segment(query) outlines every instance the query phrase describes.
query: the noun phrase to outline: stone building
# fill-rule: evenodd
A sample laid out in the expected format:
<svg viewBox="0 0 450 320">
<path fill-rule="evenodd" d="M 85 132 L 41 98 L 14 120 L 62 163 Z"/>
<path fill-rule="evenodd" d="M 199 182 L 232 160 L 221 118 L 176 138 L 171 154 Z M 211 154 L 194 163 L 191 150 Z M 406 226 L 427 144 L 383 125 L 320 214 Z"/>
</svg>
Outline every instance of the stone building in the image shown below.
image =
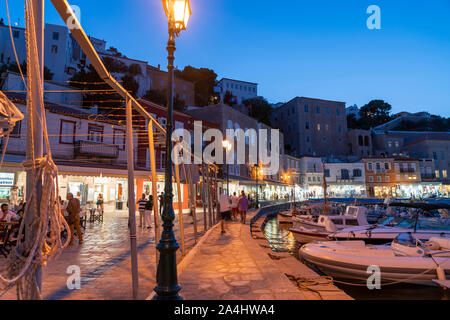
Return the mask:
<svg viewBox="0 0 450 320">
<path fill-rule="evenodd" d="M 336 156 L 344 156 L 348 154 L 347 129 L 347 120 L 345 106 L 344 102 L 333 101 L 300 97 L 297 97 L 272 112 L 271 123 L 275 128 L 279 128 L 285 137 L 286 148 L 286 152 L 297 157 L 306 155 L 311 156 L 329 157 Z"/>
</svg>

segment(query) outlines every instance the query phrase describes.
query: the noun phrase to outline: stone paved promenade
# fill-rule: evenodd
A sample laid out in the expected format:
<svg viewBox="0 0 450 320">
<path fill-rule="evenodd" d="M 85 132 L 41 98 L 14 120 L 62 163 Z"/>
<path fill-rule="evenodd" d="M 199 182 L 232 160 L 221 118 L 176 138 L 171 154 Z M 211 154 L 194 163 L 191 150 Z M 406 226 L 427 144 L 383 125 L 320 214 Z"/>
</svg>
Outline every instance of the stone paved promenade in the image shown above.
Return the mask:
<svg viewBox="0 0 450 320">
<path fill-rule="evenodd" d="M 84 234 L 84 243 L 79 246 L 75 238 L 75 245 L 66 249 L 56 260 L 50 262 L 48 266 L 44 268 L 43 279 L 43 295 L 45 299 L 57 300 L 114 299 L 126 300 L 132 298 L 130 247 L 128 223 L 128 214 L 124 210 L 118 213 L 106 212 L 103 224 L 97 223 L 87 223 L 87 228 Z M 156 254 L 154 229 L 147 229 L 137 228 L 138 258 L 140 291 L 139 298 L 144 299 L 151 293 L 155 285 L 156 265 Z M 78 265 L 81 270 L 81 290 L 68 290 L 66 283 L 68 276 L 66 269 L 72 265 Z M 184 218 L 186 249 L 191 249 L 194 245 L 192 218 L 185 214 Z M 199 234 L 203 229 L 203 213 L 197 213 Z M 14 287 L 2 299 L 16 299 Z M 175 224 L 175 234 L 179 242 L 180 240 L 178 218 Z M 178 253 L 179 261 L 181 257 L 181 249 Z M 0 263 L 6 261 L 0 257 Z"/>
<path fill-rule="evenodd" d="M 301 291 L 286 275 L 298 272 L 302 275 L 314 276 L 313 272 L 294 259 L 283 259 L 283 264 L 278 264 L 269 257 L 270 250 L 251 237 L 249 222 L 254 213 L 249 213 L 247 225 L 236 222 L 229 223 L 227 234 L 222 234 L 218 225 L 200 239 L 200 231 L 203 231 L 203 213 L 197 213 L 200 245 L 194 247 L 192 218 L 184 215 L 184 220 L 187 256 L 181 260 L 181 250 L 178 251 L 178 256 L 181 290 L 180 295 L 187 300 L 309 300 L 321 299 L 307 290 Z M 84 238 L 85 242 L 81 245 L 76 244 L 65 250 L 63 254 L 44 268 L 43 279 L 43 297 L 48 300 L 126 300 L 132 297 L 130 250 L 127 212 L 107 213 L 103 223 L 88 223 Z M 140 282 L 139 299 L 150 298 L 155 285 L 156 263 L 156 254 L 154 229 L 137 229 L 139 277 Z M 81 272 L 81 290 L 68 290 L 66 284 L 68 277 L 67 268 L 74 265 L 80 266 Z M 347 299 L 346 295 L 334 289 L 326 295 L 326 299 Z M 16 299 L 14 288 L 1 299 Z M 178 221 L 175 222 L 175 235 L 180 242 Z M 0 263 L 6 260 L 0 258 Z"/>
<path fill-rule="evenodd" d="M 198 252 L 189 264 L 183 271 L 180 278 L 180 283 L 183 288 L 180 294 L 187 300 L 283 300 L 304 300 L 308 298 L 301 293 L 275 265 L 250 236 L 250 226 L 234 222 L 227 227 L 229 231 L 225 234 L 221 234 L 220 228 L 215 228 L 203 244 L 198 248 Z"/>
</svg>

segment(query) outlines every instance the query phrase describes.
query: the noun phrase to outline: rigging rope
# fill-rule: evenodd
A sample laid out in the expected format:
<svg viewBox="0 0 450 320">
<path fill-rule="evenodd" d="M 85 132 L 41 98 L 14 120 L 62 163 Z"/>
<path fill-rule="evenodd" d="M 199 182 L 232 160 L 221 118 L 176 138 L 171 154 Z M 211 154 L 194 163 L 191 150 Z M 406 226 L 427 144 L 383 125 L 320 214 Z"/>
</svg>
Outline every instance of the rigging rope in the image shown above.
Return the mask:
<svg viewBox="0 0 450 320">
<path fill-rule="evenodd" d="M 6 285 L 3 289 L 4 293 L 16 284 L 18 299 L 43 299 L 36 280 L 36 273 L 40 267 L 59 254 L 67 247 L 71 235 L 68 224 L 60 212 L 58 200 L 58 171 L 52 157 L 47 131 L 45 111 L 39 114 L 31 95 L 32 81 L 32 74 L 38 75 L 37 80 L 37 86 L 41 105 L 43 106 L 43 82 L 40 63 L 34 63 L 27 70 L 29 83 L 28 92 L 29 113 L 27 118 L 31 120 L 35 115 L 42 125 L 47 155 L 40 159 L 35 158 L 34 150 L 33 121 L 29 121 L 29 132 L 32 160 L 24 163 L 24 169 L 33 171 L 33 179 L 32 190 L 27 195 L 27 204 L 19 230 L 17 244 L 8 257 L 7 270 L 7 276 L 0 275 L 0 280 Z M 28 57 L 38 57 L 37 44 L 34 21 L 30 16 L 34 17 L 32 6 L 27 2 L 31 0 L 25 0 L 25 5 L 27 52 Z M 27 227 L 27 232 L 33 232 L 34 239 L 22 239 L 27 219 L 31 214 L 35 216 L 33 223 Z M 60 233 L 66 228 L 68 236 L 64 244 Z M 42 194 L 40 200 L 38 197 L 37 188 L 42 179 Z"/>
</svg>

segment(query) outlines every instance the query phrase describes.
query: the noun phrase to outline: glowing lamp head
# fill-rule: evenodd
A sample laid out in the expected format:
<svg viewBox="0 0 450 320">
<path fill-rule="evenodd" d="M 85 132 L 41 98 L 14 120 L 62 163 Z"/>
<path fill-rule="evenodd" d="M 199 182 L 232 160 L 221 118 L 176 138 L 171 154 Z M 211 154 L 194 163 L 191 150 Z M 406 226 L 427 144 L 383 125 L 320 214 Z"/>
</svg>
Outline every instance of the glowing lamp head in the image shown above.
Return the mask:
<svg viewBox="0 0 450 320">
<path fill-rule="evenodd" d="M 230 151 L 232 149 L 232 145 L 231 144 L 228 140 L 224 140 L 222 143 L 224 149 L 228 151 Z"/>
<path fill-rule="evenodd" d="M 169 23 L 174 23 L 177 33 L 183 30 L 186 30 L 191 14 L 191 9 L 190 5 L 189 0 L 162 0 L 163 7 L 166 15 L 169 20 Z"/>
</svg>

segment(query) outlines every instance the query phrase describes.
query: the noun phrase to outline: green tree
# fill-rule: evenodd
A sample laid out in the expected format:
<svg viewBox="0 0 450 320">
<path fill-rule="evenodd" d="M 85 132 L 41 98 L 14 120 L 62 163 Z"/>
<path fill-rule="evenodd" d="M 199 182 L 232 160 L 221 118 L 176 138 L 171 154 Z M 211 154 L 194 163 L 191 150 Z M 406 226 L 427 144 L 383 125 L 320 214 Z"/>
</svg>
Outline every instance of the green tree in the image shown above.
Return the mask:
<svg viewBox="0 0 450 320">
<path fill-rule="evenodd" d="M 113 47 L 110 47 L 107 51 L 114 55 L 114 56 L 119 57 L 123 57 L 122 53 L 119 52 L 117 48 Z"/>
<path fill-rule="evenodd" d="M 83 108 L 89 109 L 96 105 L 100 113 L 109 113 L 111 108 L 123 107 L 123 100 L 121 96 L 114 93 L 100 92 L 97 90 L 111 90 L 111 87 L 100 78 L 92 65 L 86 66 L 83 64 L 79 64 L 78 67 L 79 70 L 70 80 L 71 85 L 82 90 L 91 91 L 83 94 Z M 93 92 L 92 90 L 97 91 L 97 92 Z"/>
<path fill-rule="evenodd" d="M 356 118 L 356 115 L 354 114 L 349 114 L 347 117 L 347 127 L 350 129 L 358 129 L 359 127 L 359 122 Z"/>
<path fill-rule="evenodd" d="M 195 84 L 195 99 L 197 106 L 204 106 L 208 105 L 211 100 L 211 98 L 214 94 L 214 88 L 216 84 L 217 74 L 213 70 L 205 68 L 197 68 L 190 66 L 186 66 L 182 71 L 178 70 L 175 70 L 175 76 L 182 79 L 189 81 Z"/>
<path fill-rule="evenodd" d="M 145 99 L 152 102 L 164 107 L 167 107 L 167 90 L 149 89 L 143 97 Z M 176 110 L 182 112 L 185 110 L 186 105 L 184 101 L 180 98 L 178 94 L 176 94 L 174 98 L 174 110 Z"/>
<path fill-rule="evenodd" d="M 10 72 L 20 73 L 20 72 L 19 68 L 16 62 L 13 62 L 9 64 L 3 64 L 0 68 L 0 74 L 1 74 L 6 71 L 12 71 Z M 44 80 L 52 80 L 54 75 L 54 73 L 50 72 L 52 71 L 45 66 L 44 67 Z M 25 77 L 27 73 L 27 62 L 23 62 L 21 66 L 22 71 L 24 75 Z"/>
<path fill-rule="evenodd" d="M 130 70 L 129 69 L 126 65 L 126 64 L 119 60 L 111 57 L 103 57 L 102 60 L 106 68 L 109 72 L 116 73 L 126 73 Z"/>
<path fill-rule="evenodd" d="M 122 82 L 122 86 L 129 92 L 130 92 L 133 97 L 136 97 L 140 86 L 134 76 L 128 73 L 121 78 Z"/>
<path fill-rule="evenodd" d="M 227 90 L 224 96 L 224 100 L 223 103 L 228 105 L 231 106 L 235 104 L 236 104 L 236 102 L 232 102 L 233 94 L 229 91 Z"/>
<path fill-rule="evenodd" d="M 365 129 L 367 130 L 388 122 L 394 118 L 390 114 L 392 108 L 390 104 L 382 100 L 372 100 L 367 104 L 360 109 L 360 118 L 358 121 L 358 125 L 359 129 Z"/>
<path fill-rule="evenodd" d="M 419 121 L 407 120 L 402 120 L 398 126 L 392 130 L 396 131 L 408 131 L 443 132 L 450 132 L 450 118 L 446 118 L 434 115 L 433 114 L 430 118 L 418 120 Z"/>
<path fill-rule="evenodd" d="M 272 109 L 270 105 L 266 99 L 261 97 L 258 97 L 254 98 L 243 101 L 243 104 L 249 107 L 250 107 L 250 116 L 265 124 L 269 126 L 271 126 L 270 118 L 271 116 Z"/>
</svg>

